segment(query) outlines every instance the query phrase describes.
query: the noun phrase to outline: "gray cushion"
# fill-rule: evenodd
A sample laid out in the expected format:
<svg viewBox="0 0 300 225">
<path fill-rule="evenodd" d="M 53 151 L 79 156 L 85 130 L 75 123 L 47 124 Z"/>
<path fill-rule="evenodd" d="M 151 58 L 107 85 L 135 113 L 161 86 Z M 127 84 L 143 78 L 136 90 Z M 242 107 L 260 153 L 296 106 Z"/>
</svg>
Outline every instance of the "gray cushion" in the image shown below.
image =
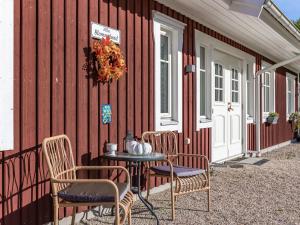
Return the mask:
<svg viewBox="0 0 300 225">
<path fill-rule="evenodd" d="M 64 200 L 70 202 L 113 202 L 114 200 L 114 192 L 111 185 L 107 184 L 87 183 L 74 183 L 72 184 L 66 188 L 58 192 L 58 196 Z M 129 190 L 129 185 L 122 183 L 116 183 L 117 186 L 119 191 L 120 200 L 122 200 L 125 196 Z"/>
<path fill-rule="evenodd" d="M 180 177 L 193 176 L 198 175 L 206 172 L 204 171 L 206 170 L 200 169 L 187 167 L 179 166 L 173 166 L 173 171 L 174 175 Z M 158 174 L 165 175 L 170 175 L 170 168 L 171 167 L 163 165 L 165 166 L 157 166 L 151 167 L 151 170 Z"/>
</svg>

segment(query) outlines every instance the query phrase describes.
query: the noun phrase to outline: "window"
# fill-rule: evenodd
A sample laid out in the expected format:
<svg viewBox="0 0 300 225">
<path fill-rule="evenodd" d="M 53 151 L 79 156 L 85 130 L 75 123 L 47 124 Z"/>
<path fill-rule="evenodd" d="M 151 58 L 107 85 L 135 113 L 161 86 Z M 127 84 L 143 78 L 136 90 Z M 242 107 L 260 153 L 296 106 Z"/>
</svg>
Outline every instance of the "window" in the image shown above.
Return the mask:
<svg viewBox="0 0 300 225">
<path fill-rule="evenodd" d="M 246 106 L 246 110 L 247 122 L 253 122 L 254 114 L 254 98 L 255 100 L 254 91 L 254 79 L 252 78 L 253 74 L 253 67 L 254 63 L 247 63 L 246 68 Z"/>
<path fill-rule="evenodd" d="M 275 72 L 271 71 L 273 72 L 265 72 L 262 76 L 262 83 L 263 81 L 262 90 L 263 100 L 262 104 L 263 108 L 264 118 L 268 117 L 269 113 L 275 111 Z"/>
<path fill-rule="evenodd" d="M 212 127 L 211 114 L 212 110 L 211 103 L 212 98 L 211 91 L 212 93 L 211 84 L 211 70 L 212 64 L 211 60 L 212 48 L 208 43 L 203 43 L 203 39 L 200 32 L 196 31 L 195 36 L 196 43 L 195 41 L 196 65 L 196 129 L 199 130 L 202 128 Z"/>
<path fill-rule="evenodd" d="M 175 130 L 181 133 L 182 129 L 182 53 L 183 31 L 185 24 L 158 12 L 154 11 L 153 13 L 154 23 L 154 32 L 155 54 L 155 130 Z"/>
<path fill-rule="evenodd" d="M 287 92 L 286 93 L 286 107 L 287 117 L 289 117 L 289 115 L 295 111 L 295 77 L 293 75 L 289 74 L 287 74 L 286 84 L 286 88 Z"/>
<path fill-rule="evenodd" d="M 231 74 L 231 99 L 232 103 L 238 103 L 239 101 L 239 73 L 237 69 L 232 69 Z"/>
<path fill-rule="evenodd" d="M 223 70 L 223 66 L 219 64 L 215 63 L 215 101 L 218 102 L 223 102 L 224 100 L 224 85 Z"/>
<path fill-rule="evenodd" d="M 267 72 L 266 71 L 263 78 L 264 78 L 263 84 L 264 96 L 264 112 L 270 112 L 273 111 L 269 109 L 271 108 L 270 106 L 270 97 L 271 83 L 270 81 L 271 73 Z"/>
</svg>

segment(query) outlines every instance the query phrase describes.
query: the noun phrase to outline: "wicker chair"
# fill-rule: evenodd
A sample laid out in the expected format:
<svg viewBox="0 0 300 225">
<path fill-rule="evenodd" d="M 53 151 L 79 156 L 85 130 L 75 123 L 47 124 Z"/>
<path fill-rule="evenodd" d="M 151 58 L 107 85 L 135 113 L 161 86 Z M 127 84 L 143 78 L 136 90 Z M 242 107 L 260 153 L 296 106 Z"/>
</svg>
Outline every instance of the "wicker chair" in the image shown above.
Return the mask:
<svg viewBox="0 0 300 225">
<path fill-rule="evenodd" d="M 128 223 L 131 224 L 131 209 L 133 202 L 133 195 L 130 189 L 130 179 L 128 171 L 124 167 L 116 166 L 75 166 L 72 150 L 69 138 L 65 135 L 56 136 L 44 139 L 43 144 L 43 152 L 49 168 L 52 190 L 54 222 L 54 225 L 58 225 L 58 211 L 59 207 L 73 207 L 72 224 L 74 224 L 75 220 L 76 207 L 81 206 L 114 206 L 115 210 L 115 224 L 117 225 L 124 224 L 126 217 L 128 217 Z M 92 170 L 116 170 L 125 172 L 127 179 L 127 183 L 115 183 L 108 179 L 77 179 L 76 172 L 81 170 L 85 171 Z M 120 215 L 120 209 L 124 212 Z"/>
<path fill-rule="evenodd" d="M 154 132 L 149 131 L 142 134 L 142 141 L 151 144 L 152 148 L 154 152 L 161 152 L 167 155 L 167 160 L 161 164 L 156 163 L 151 165 L 150 163 L 148 166 L 148 173 L 147 198 L 149 197 L 150 189 L 150 177 L 160 177 L 169 178 L 171 191 L 172 216 L 172 220 L 176 219 L 175 218 L 175 201 L 177 200 L 177 196 L 189 193 L 202 191 L 206 191 L 208 200 L 207 203 L 208 212 L 210 209 L 210 180 L 209 161 L 207 157 L 202 155 L 188 154 L 184 154 L 178 153 L 177 145 L 177 141 L 176 134 L 170 131 Z M 179 157 L 187 158 L 191 157 L 194 158 L 201 159 L 204 168 L 202 169 L 179 166 Z M 175 182 L 175 188 L 173 187 Z"/>
</svg>

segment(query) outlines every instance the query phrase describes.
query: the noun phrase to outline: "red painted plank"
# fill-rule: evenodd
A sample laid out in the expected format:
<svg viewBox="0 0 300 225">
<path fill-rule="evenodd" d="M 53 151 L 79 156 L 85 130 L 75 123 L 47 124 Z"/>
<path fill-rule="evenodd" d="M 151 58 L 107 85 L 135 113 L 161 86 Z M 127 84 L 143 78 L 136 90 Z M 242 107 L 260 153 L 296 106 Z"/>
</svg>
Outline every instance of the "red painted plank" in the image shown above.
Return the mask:
<svg viewBox="0 0 300 225">
<path fill-rule="evenodd" d="M 22 42 L 22 67 L 21 67 L 23 74 L 22 78 L 21 101 L 22 118 L 21 127 L 22 125 L 21 142 L 22 155 L 21 162 L 21 175 L 22 193 L 21 191 L 22 198 L 21 203 L 22 209 L 21 214 L 22 222 L 29 224 L 36 224 L 36 216 L 28 217 L 29 212 L 36 209 L 36 203 L 35 205 L 36 195 L 35 164 L 36 156 L 35 158 L 36 132 L 36 107 L 35 103 L 36 99 L 36 29 L 36 2 L 33 0 L 22 2 L 22 27 L 23 31 Z M 27 151 L 27 153 L 23 152 Z"/>
<path fill-rule="evenodd" d="M 150 25 L 150 21 L 149 0 L 145 0 L 147 1 L 142 1 L 142 46 L 141 50 L 142 52 L 141 56 L 142 58 L 142 65 L 141 74 L 142 82 L 141 86 L 142 92 L 142 132 L 149 130 L 149 109 L 150 105 L 149 98 L 149 74 L 150 68 L 149 69 L 150 59 L 149 54 L 150 56 L 149 44 L 150 38 L 148 37 L 152 34 L 149 33 Z"/>
<path fill-rule="evenodd" d="M 56 135 L 64 133 L 64 3 L 62 5 L 60 0 L 53 0 L 52 3 L 52 64 L 52 123 L 52 135 Z"/>
<path fill-rule="evenodd" d="M 98 132 L 100 124 L 99 121 L 99 103 L 98 105 L 99 97 L 99 88 L 98 90 L 99 84 L 95 78 L 97 74 L 93 67 L 92 55 L 94 39 L 89 35 L 89 50 L 87 51 L 89 59 L 88 69 L 89 77 L 89 84 L 88 88 L 89 94 L 89 137 L 88 135 L 89 141 L 89 151 L 90 165 L 99 165 L 99 158 L 98 148 L 99 150 L 98 141 Z M 99 10 L 98 0 L 90 0 L 89 5 L 89 22 L 98 22 L 98 18 Z M 92 32 L 89 29 L 89 34 Z M 94 177 L 95 173 L 94 175 L 89 174 Z"/>
<path fill-rule="evenodd" d="M 127 15 L 127 65 L 128 69 L 127 74 L 127 115 L 126 119 L 127 123 L 127 130 L 133 132 L 134 132 L 134 56 L 134 41 L 135 43 L 134 36 L 134 9 L 135 11 L 134 1 L 127 1 L 127 10 L 128 8 Z"/>
<path fill-rule="evenodd" d="M 112 122 L 109 126 L 109 141 L 113 143 L 117 143 L 117 132 L 118 122 L 117 118 L 118 114 L 117 93 L 117 83 L 118 82 L 114 81 L 109 85 L 109 103 L 111 104 L 112 108 Z M 117 0 L 111 0 L 109 6 L 109 26 L 116 29 L 117 27 Z"/>
<path fill-rule="evenodd" d="M 52 34 L 51 38 L 52 42 L 51 48 L 52 52 L 52 57 L 51 61 L 52 65 L 51 72 L 51 118 L 51 134 L 52 136 L 61 134 L 65 133 L 64 124 L 64 70 L 64 8 L 64 4 L 61 4 L 61 0 L 53 0 L 52 3 L 51 14 L 52 12 Z M 63 208 L 59 210 L 59 216 L 64 218 L 65 214 L 65 210 Z"/>
<path fill-rule="evenodd" d="M 124 94 L 126 90 L 126 74 L 125 72 L 123 76 L 118 82 L 117 92 L 118 96 L 118 130 L 117 128 L 118 136 L 118 145 L 119 151 L 123 151 L 123 141 L 126 136 L 126 121 L 125 123 L 126 117 L 126 100 L 127 102 L 126 94 Z M 121 42 L 120 47 L 124 56 L 126 57 L 127 52 L 126 51 L 127 36 L 126 23 L 126 1 L 119 1 L 118 16 L 118 29 L 120 29 L 121 33 Z M 126 165 L 123 163 L 119 164 L 122 165 Z"/>
<path fill-rule="evenodd" d="M 88 0 L 82 0 L 77 2 L 77 13 L 78 11 L 77 20 L 78 18 L 77 25 L 77 90 L 76 94 L 77 102 L 77 165 L 89 165 L 88 155 L 89 157 L 88 142 L 88 123 L 89 119 L 88 110 L 88 89 L 89 81 L 87 71 L 82 68 L 86 63 L 87 58 L 85 53 L 85 49 L 87 48 L 89 43 L 88 34 L 89 29 L 88 10 Z M 87 177 L 87 173 L 85 172 L 79 174 L 79 177 Z M 80 207 L 79 211 L 85 210 L 87 207 Z"/>
<path fill-rule="evenodd" d="M 76 107 L 76 90 L 77 92 L 76 84 L 77 62 L 77 46 L 76 25 L 77 13 L 76 2 L 72 0 L 66 0 L 65 23 L 66 23 L 65 30 L 65 37 L 66 41 L 65 46 L 65 72 L 66 76 L 65 83 L 65 109 L 66 116 L 65 121 L 65 131 L 70 139 L 72 146 L 74 157 L 76 157 L 77 147 L 76 143 L 77 143 L 76 135 L 77 119 L 76 121 L 77 116 Z"/>
<path fill-rule="evenodd" d="M 51 6 L 50 1 L 43 1 L 38 4 L 38 16 L 39 20 L 38 25 L 38 46 L 37 70 L 38 78 L 37 93 L 37 144 L 40 145 L 45 137 L 49 137 L 51 134 L 51 119 L 50 113 L 51 109 L 49 100 L 51 91 L 50 89 L 51 77 L 51 33 L 49 28 L 51 25 L 51 17 L 50 13 Z M 50 185 L 49 178 L 47 173 L 48 168 L 45 160 L 42 155 L 42 150 L 40 146 L 38 154 L 38 164 L 37 168 L 38 184 L 38 208 L 37 212 L 38 220 L 37 224 L 42 224 L 51 220 L 52 214 L 51 199 L 49 195 L 50 189 Z"/>
<path fill-rule="evenodd" d="M 134 63 L 134 117 L 134 132 L 137 137 L 141 137 L 142 129 L 142 92 L 144 91 L 142 88 L 142 78 L 143 80 L 142 73 L 142 49 L 141 51 L 142 45 L 142 36 L 145 34 L 142 34 L 142 16 L 141 18 L 142 12 L 142 5 L 140 0 L 135 0 L 135 4 L 134 25 Z"/>
</svg>

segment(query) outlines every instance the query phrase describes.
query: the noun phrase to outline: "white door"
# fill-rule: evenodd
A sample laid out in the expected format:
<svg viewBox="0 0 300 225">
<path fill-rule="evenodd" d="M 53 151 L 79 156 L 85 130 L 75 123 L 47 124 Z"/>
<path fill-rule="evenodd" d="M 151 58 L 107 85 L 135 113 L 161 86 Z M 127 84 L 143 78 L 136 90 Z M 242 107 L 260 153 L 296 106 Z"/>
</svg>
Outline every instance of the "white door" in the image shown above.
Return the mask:
<svg viewBox="0 0 300 225">
<path fill-rule="evenodd" d="M 238 155 L 242 153 L 242 133 L 241 126 L 242 128 L 241 85 L 242 78 L 241 75 L 241 60 L 238 59 L 224 53 L 214 51 L 214 60 L 212 73 L 213 77 L 213 114 L 212 118 L 213 122 L 212 151 L 212 161 L 220 161 Z"/>
</svg>

